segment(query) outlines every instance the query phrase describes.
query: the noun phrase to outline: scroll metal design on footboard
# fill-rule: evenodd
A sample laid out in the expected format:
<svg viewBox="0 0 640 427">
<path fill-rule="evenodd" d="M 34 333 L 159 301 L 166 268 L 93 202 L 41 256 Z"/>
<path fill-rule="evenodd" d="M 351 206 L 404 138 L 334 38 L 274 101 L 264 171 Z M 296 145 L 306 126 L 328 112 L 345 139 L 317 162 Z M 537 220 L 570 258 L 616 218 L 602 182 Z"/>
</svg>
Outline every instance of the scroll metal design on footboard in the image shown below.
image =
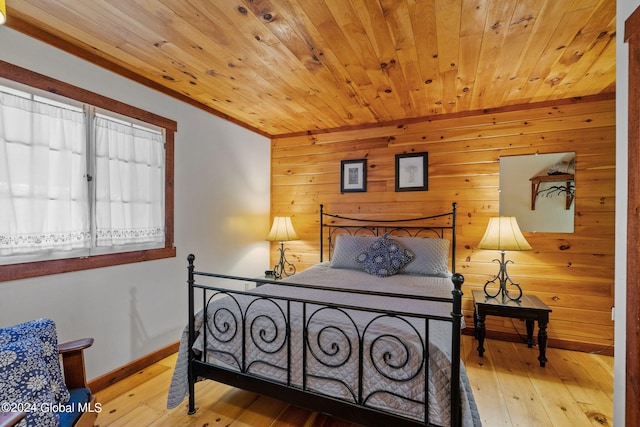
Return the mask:
<svg viewBox="0 0 640 427">
<path fill-rule="evenodd" d="M 434 372 L 441 367 L 431 360 L 441 349 L 431 343 L 430 330 L 434 322 L 452 323 L 454 337 L 461 318 L 420 314 L 408 314 L 393 310 L 367 309 L 353 306 L 262 294 L 258 292 L 238 291 L 196 283 L 196 276 L 218 279 L 247 281 L 251 279 L 194 271 L 194 256 L 189 255 L 190 308 L 194 309 L 196 292 L 201 292 L 202 328 L 197 330 L 194 315 L 189 324 L 189 347 L 200 351 L 191 355 L 189 366 L 189 413 L 195 412 L 194 385 L 197 376 L 206 377 L 276 397 L 304 407 L 311 398 L 323 398 L 342 415 L 355 410 L 368 411 L 381 419 L 391 420 L 394 424 L 439 425 L 430 412 L 429 383 L 434 387 Z M 452 398 L 451 425 L 460 425 L 459 390 L 454 388 Z M 446 378 L 451 378 L 451 384 L 458 383 L 459 368 L 453 347 L 453 360 Z M 297 287 L 305 285 L 264 281 L 277 286 Z M 457 290 L 462 284 L 462 276 L 455 275 Z M 438 299 L 444 304 L 455 304 L 456 295 L 451 300 Z M 375 293 L 380 295 L 398 298 L 397 294 Z"/>
<path fill-rule="evenodd" d="M 309 316 L 305 324 L 306 337 L 304 350 L 308 354 L 303 367 L 306 381 L 303 390 L 316 389 L 308 384 L 311 378 L 320 382 L 333 382 L 343 389 L 342 398 L 358 405 L 375 408 L 394 406 L 390 401 L 404 401 L 396 406 L 417 405 L 424 408 L 427 382 L 424 373 L 425 364 L 429 357 L 425 344 L 429 319 L 424 320 L 424 331 L 420 332 L 411 322 L 402 316 L 374 313 L 375 317 L 363 325 L 358 322 L 344 308 L 327 306 L 318 309 Z M 390 328 L 390 323 L 396 323 L 395 327 Z M 399 392 L 404 388 L 408 389 L 404 393 Z M 414 390 L 417 383 L 419 390 Z M 414 416 L 420 416 L 419 411 Z"/>
<path fill-rule="evenodd" d="M 204 317 L 203 348 L 211 348 L 208 352 L 217 355 L 219 360 L 231 368 L 247 373 L 251 372 L 254 365 L 263 364 L 276 368 L 285 369 L 267 359 L 253 358 L 248 356 L 246 349 L 250 347 L 255 349 L 257 353 L 267 355 L 278 355 L 285 347 L 289 338 L 287 333 L 288 327 L 284 310 L 271 298 L 254 298 L 244 309 L 238 296 L 226 290 L 217 290 L 207 300 L 205 313 L 212 313 Z M 222 296 L 227 305 L 221 306 L 219 301 Z"/>
</svg>

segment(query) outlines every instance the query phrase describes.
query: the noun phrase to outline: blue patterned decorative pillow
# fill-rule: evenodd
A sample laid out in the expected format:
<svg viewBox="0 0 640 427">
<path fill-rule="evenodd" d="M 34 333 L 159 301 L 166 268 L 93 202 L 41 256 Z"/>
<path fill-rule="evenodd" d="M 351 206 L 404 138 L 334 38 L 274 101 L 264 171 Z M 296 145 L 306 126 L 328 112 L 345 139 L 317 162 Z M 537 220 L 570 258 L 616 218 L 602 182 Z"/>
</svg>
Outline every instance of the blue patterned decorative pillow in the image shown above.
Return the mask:
<svg viewBox="0 0 640 427">
<path fill-rule="evenodd" d="M 55 324 L 51 319 L 42 318 L 34 320 L 6 328 L 0 328 L 0 348 L 11 342 L 32 338 L 38 339 L 41 343 L 43 357 L 51 383 L 51 389 L 57 403 L 62 404 L 66 403 L 69 399 L 69 392 L 65 384 L 59 360 L 57 336 Z"/>
<path fill-rule="evenodd" d="M 33 338 L 27 338 L 10 342 L 0 347 L 0 404 L 4 408 L 14 411 L 23 411 L 27 413 L 25 418 L 18 426 L 57 427 L 59 423 L 59 415 L 51 409 L 56 403 L 54 395 L 52 391 L 47 367 L 44 360 L 43 347 L 39 339 Z"/>
<path fill-rule="evenodd" d="M 366 251 L 357 256 L 357 260 L 364 265 L 364 270 L 368 273 L 380 277 L 387 277 L 396 274 L 406 265 L 413 260 L 414 256 L 412 252 L 407 249 L 391 236 L 385 235 L 375 240 Z"/>
</svg>

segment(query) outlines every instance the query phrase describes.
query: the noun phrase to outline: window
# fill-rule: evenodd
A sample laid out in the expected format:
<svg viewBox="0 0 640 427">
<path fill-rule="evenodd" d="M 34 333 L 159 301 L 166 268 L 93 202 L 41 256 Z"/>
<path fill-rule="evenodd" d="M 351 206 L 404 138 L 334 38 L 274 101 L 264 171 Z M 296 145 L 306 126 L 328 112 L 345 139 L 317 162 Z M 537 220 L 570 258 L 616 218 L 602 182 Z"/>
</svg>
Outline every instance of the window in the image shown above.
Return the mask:
<svg viewBox="0 0 640 427">
<path fill-rule="evenodd" d="M 9 78 L 0 82 L 0 216 L 0 281 L 175 256 L 173 244 L 173 134 L 176 129 L 175 122 L 0 61 L 0 76 Z"/>
<path fill-rule="evenodd" d="M 95 171 L 89 175 L 94 177 L 90 182 L 94 184 L 95 203 L 93 204 L 95 213 L 95 245 L 100 248 L 142 244 L 149 244 L 156 247 L 164 245 L 164 137 L 161 132 L 136 126 L 131 123 L 120 121 L 101 115 L 96 115 L 93 120 L 95 133 L 90 131 L 89 135 L 95 135 L 94 153 Z"/>
</svg>

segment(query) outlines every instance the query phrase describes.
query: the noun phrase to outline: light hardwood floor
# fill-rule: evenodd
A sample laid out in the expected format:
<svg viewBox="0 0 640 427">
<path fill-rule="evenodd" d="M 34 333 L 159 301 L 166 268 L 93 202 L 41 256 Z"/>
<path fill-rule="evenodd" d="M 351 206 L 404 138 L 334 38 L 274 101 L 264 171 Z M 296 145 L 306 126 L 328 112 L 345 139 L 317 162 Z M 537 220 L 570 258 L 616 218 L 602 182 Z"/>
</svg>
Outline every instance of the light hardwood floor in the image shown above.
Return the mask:
<svg viewBox="0 0 640 427">
<path fill-rule="evenodd" d="M 484 427 L 507 426 L 568 426 L 613 426 L 613 357 L 549 348 L 547 352 L 548 361 L 544 369 L 537 362 L 538 348 L 528 348 L 526 344 L 506 342 L 488 339 L 485 343 L 486 350 L 484 358 L 478 357 L 476 349 L 477 343 L 471 336 L 462 336 L 462 354 Z M 96 420 L 99 427 L 132 426 L 235 426 L 347 427 L 353 424 L 291 406 L 276 400 L 209 381 L 197 383 L 196 400 L 199 411 L 193 416 L 186 415 L 186 403 L 172 410 L 166 410 L 167 392 L 176 356 L 171 356 L 97 393 L 98 401 L 102 403 L 102 411 Z"/>
</svg>

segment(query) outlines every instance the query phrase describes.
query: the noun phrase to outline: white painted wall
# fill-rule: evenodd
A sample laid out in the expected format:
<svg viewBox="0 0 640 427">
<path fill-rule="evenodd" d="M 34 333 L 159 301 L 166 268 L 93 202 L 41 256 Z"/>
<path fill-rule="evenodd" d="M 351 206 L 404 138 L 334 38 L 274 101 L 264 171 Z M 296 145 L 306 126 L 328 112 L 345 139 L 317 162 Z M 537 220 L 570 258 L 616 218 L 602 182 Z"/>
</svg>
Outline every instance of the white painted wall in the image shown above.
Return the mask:
<svg viewBox="0 0 640 427">
<path fill-rule="evenodd" d="M 627 160 L 628 128 L 627 124 L 628 106 L 628 47 L 624 40 L 624 22 L 640 4 L 640 0 L 617 0 L 617 48 L 616 127 L 617 140 L 616 147 L 616 231 L 615 298 L 615 328 L 614 395 L 614 417 L 615 425 L 624 425 L 625 419 L 625 387 L 626 373 L 625 369 L 626 347 L 626 246 L 627 229 L 626 225 L 627 217 L 627 183 L 628 167 Z"/>
<path fill-rule="evenodd" d="M 0 27 L 0 59 L 175 120 L 179 124 L 175 139 L 175 226 L 176 258 L 0 283 L 0 326 L 6 326 L 39 317 L 52 317 L 56 323 L 61 342 L 92 335 L 96 342 L 87 354 L 87 375 L 92 379 L 178 340 L 187 320 L 186 256 L 195 253 L 197 268 L 253 277 L 258 276 L 269 266 L 268 242 L 264 241 L 269 227 L 270 192 L 270 143 L 268 139 L 98 67 L 27 37 L 6 27 Z"/>
</svg>

